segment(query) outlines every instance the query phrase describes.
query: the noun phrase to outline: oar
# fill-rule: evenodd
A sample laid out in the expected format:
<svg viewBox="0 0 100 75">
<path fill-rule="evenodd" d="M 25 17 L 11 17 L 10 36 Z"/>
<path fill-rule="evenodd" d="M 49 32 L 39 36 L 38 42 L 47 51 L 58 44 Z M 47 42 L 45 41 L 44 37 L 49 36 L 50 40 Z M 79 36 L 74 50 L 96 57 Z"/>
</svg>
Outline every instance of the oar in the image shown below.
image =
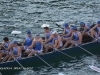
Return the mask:
<svg viewBox="0 0 100 75">
<path fill-rule="evenodd" d="M 28 69 L 24 69 L 26 68 L 21 65 L 23 64 L 19 64 L 21 63 L 16 59 L 9 53 L 16 62 L 20 65 L 23 70 L 27 70 Z M 34 71 L 35 75 L 38 75 L 35 73 Z"/>
<path fill-rule="evenodd" d="M 19 62 L 14 56 L 9 53 L 12 57 L 21 67 L 21 68 L 25 70 L 25 69 Z"/>
<path fill-rule="evenodd" d="M 97 59 L 98 57 L 92 53 L 82 47 L 78 45 L 75 45 L 80 48 L 86 52 L 93 56 Z M 93 66 L 93 64 L 89 66 L 92 70 L 99 72 L 100 72 L 100 68 L 98 68 L 95 66 Z M 72 42 L 71 42 L 71 43 L 75 44 Z"/>
<path fill-rule="evenodd" d="M 48 63 L 38 55 L 32 51 L 33 54 L 35 55 L 47 65 L 53 69 L 59 74 L 57 75 L 62 75 L 64 74 L 60 73 Z"/>
<path fill-rule="evenodd" d="M 76 46 L 80 48 L 91 55 L 96 57 L 96 58 L 98 57 L 89 51 L 78 45 L 77 45 L 71 41 L 69 40 L 67 41 L 69 41 L 75 45 Z"/>
<path fill-rule="evenodd" d="M 66 56 L 72 58 L 70 59 L 75 59 L 75 60 L 77 59 L 61 51 L 54 48 L 54 50 Z"/>
</svg>

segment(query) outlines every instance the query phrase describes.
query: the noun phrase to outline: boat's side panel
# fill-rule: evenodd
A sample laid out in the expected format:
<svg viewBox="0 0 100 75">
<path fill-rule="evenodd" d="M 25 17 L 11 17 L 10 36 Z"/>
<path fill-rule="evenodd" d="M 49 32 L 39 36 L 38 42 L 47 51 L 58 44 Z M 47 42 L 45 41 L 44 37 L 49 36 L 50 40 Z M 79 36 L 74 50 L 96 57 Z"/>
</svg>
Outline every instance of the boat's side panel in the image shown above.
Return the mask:
<svg viewBox="0 0 100 75">
<path fill-rule="evenodd" d="M 58 52 L 52 52 L 54 53 L 50 53 L 43 55 L 39 56 L 49 63 L 54 62 L 56 62 L 70 59 L 70 58 Z M 28 59 L 19 60 L 19 61 L 22 65 L 27 67 L 28 66 L 34 66 L 35 67 L 36 66 L 45 65 L 39 58 L 35 56 L 36 57 L 26 58 Z M 76 47 L 68 49 L 61 51 L 72 56 L 76 57 L 77 55 L 84 54 L 89 54 L 87 53 L 78 47 Z M 91 43 L 89 44 L 81 46 L 89 51 L 96 53 L 100 52 L 99 50 L 100 46 L 100 44 L 98 43 Z M 17 62 L 15 61 L 13 62 L 11 62 L 0 64 L 0 67 L 7 67 L 14 66 L 18 66 Z"/>
</svg>

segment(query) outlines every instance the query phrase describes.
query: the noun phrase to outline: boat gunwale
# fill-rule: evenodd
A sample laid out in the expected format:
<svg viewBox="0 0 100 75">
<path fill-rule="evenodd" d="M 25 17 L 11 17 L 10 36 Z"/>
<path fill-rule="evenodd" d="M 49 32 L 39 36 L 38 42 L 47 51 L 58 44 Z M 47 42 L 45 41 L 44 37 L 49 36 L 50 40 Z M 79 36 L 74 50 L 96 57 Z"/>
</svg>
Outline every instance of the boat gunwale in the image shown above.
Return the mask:
<svg viewBox="0 0 100 75">
<path fill-rule="evenodd" d="M 11 60 L 13 61 L 2 62 L 0 63 L 1 65 L 7 63 L 13 62 L 17 60 Z M 19 59 L 18 61 L 29 58 L 37 57 L 35 56 L 31 56 L 33 57 L 27 57 Z M 61 50 L 59 51 L 64 51 L 69 49 L 77 47 L 78 46 L 73 46 L 75 47 L 67 48 Z M 96 43 L 94 42 L 89 42 L 81 45 L 81 46 L 88 45 L 86 44 Z M 38 56 L 46 55 L 51 53 L 55 53 L 53 52 L 47 52 L 49 53 L 45 53 L 41 55 Z"/>
</svg>

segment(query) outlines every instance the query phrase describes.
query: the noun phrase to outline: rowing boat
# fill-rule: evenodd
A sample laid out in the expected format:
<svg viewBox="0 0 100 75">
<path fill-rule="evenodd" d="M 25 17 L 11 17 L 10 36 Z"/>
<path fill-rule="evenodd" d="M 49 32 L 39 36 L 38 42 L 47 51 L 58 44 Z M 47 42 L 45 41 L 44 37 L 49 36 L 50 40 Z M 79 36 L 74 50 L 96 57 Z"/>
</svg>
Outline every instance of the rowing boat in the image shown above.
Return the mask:
<svg viewBox="0 0 100 75">
<path fill-rule="evenodd" d="M 49 63 L 61 61 L 65 60 L 69 60 L 70 58 L 66 56 L 66 57 L 62 54 L 58 52 L 50 52 L 45 54 L 39 55 L 39 56 Z M 18 61 L 25 67 L 31 67 L 34 66 L 32 67 L 43 66 L 44 65 L 40 59 L 36 56 L 32 56 L 34 57 L 29 57 L 23 58 L 19 60 Z M 77 57 L 83 54 L 89 54 L 87 53 L 78 47 L 74 47 L 72 48 L 67 48 L 61 51 L 63 52 L 70 55 L 74 57 Z M 96 42 L 92 42 L 84 44 L 80 47 L 82 47 L 95 54 L 100 52 L 99 47 L 100 49 L 100 43 Z M 13 61 L 6 62 L 0 63 L 0 67 L 18 67 L 19 66 L 17 62 L 13 60 Z"/>
</svg>

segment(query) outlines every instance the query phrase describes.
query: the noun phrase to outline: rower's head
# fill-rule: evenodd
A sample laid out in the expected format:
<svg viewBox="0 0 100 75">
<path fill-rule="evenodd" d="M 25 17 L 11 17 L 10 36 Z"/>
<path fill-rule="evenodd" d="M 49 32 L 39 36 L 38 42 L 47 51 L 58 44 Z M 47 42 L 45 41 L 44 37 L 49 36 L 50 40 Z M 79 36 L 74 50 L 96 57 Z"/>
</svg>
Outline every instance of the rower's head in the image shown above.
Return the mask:
<svg viewBox="0 0 100 75">
<path fill-rule="evenodd" d="M 85 23 L 84 22 L 80 22 L 80 26 L 83 27 L 85 27 Z"/>
<path fill-rule="evenodd" d="M 69 28 L 69 24 L 67 23 L 65 23 L 64 26 L 64 28 L 68 29 Z"/>
<path fill-rule="evenodd" d="M 36 34 L 36 38 L 39 39 L 40 38 L 40 34 L 38 34 L 40 33 Z"/>
<path fill-rule="evenodd" d="M 100 21 L 97 22 L 98 27 L 100 27 Z"/>
<path fill-rule="evenodd" d="M 27 33 L 28 38 L 29 37 L 31 37 L 31 32 L 29 30 Z"/>
<path fill-rule="evenodd" d="M 47 33 L 50 31 L 48 27 L 44 27 L 44 32 Z"/>
<path fill-rule="evenodd" d="M 52 33 L 54 37 L 57 37 L 58 35 L 57 31 L 53 31 Z"/>
<path fill-rule="evenodd" d="M 72 29 L 72 32 L 76 32 L 77 31 L 77 27 L 75 25 Z"/>
<path fill-rule="evenodd" d="M 8 42 L 9 40 L 9 38 L 7 37 L 5 37 L 3 38 L 4 42 Z"/>
<path fill-rule="evenodd" d="M 14 41 L 13 44 L 14 47 L 18 46 L 18 42 L 16 41 Z"/>
</svg>

